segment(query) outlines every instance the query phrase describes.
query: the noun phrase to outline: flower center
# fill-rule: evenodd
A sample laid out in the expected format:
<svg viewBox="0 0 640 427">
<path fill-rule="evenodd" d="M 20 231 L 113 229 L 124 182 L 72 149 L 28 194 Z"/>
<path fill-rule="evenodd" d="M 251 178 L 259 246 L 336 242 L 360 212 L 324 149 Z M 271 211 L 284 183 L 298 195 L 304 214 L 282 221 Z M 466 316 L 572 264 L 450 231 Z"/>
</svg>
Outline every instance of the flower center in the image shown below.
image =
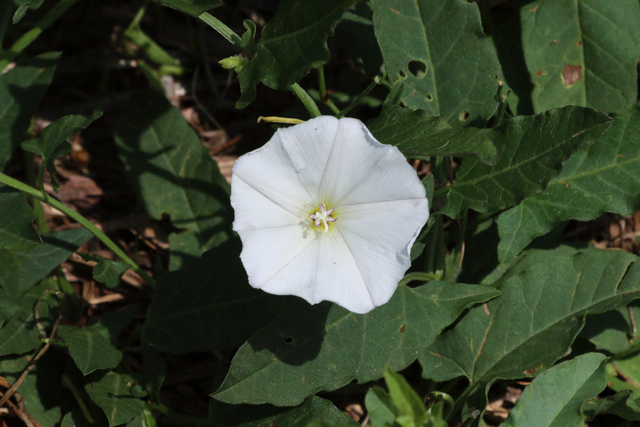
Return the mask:
<svg viewBox="0 0 640 427">
<path fill-rule="evenodd" d="M 328 223 L 332 222 L 336 222 L 337 219 L 331 216 L 334 211 L 334 208 L 327 209 L 325 203 L 319 203 L 319 210 L 314 213 L 309 215 L 309 216 L 314 222 L 315 227 L 319 227 L 324 224 L 324 232 L 326 233 L 329 229 Z"/>
</svg>

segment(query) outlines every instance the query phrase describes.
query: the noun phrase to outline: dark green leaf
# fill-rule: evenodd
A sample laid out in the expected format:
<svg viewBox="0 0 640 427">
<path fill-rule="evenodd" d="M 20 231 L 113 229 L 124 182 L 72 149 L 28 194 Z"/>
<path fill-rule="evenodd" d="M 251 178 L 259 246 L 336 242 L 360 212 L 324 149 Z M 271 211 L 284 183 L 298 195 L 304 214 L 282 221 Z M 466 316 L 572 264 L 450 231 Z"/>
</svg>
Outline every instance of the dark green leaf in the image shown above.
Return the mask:
<svg viewBox="0 0 640 427">
<path fill-rule="evenodd" d="M 36 248 L 42 244 L 42 240 L 36 231 L 33 224 L 34 218 L 33 212 L 26 200 L 24 195 L 19 192 L 11 190 L 5 187 L 0 187 L 0 247 L 15 251 L 29 251 Z"/>
<path fill-rule="evenodd" d="M 43 427 L 57 427 L 61 421 L 62 415 L 61 404 L 65 403 L 60 388 L 61 367 L 59 361 L 52 357 L 50 353 L 43 356 L 20 384 L 18 391 L 27 413 Z M 27 355 L 17 358 L 4 357 L 0 358 L 0 376 L 4 377 L 10 384 L 15 383 L 27 367 L 34 355 Z M 27 426 L 26 425 L 16 420 L 17 425 Z M 16 419 L 2 416 L 4 420 L 11 419 Z"/>
<path fill-rule="evenodd" d="M 65 116 L 52 123 L 43 130 L 39 138 L 29 140 L 22 143 L 21 145 L 24 150 L 40 155 L 43 159 L 42 165 L 50 174 L 54 191 L 58 191 L 59 185 L 55 175 L 57 171 L 55 164 L 56 157 L 64 156 L 70 153 L 71 149 L 69 142 L 71 138 L 81 130 L 85 128 L 98 118 L 102 116 L 102 111 L 96 110 L 92 116 L 73 115 Z"/>
<path fill-rule="evenodd" d="M 511 379 L 531 376 L 551 366 L 555 361 L 564 356 L 584 324 L 584 315 L 602 312 L 622 307 L 640 296 L 640 264 L 635 256 L 621 251 L 579 250 L 567 246 L 552 250 L 534 250 L 525 252 L 518 260 L 495 284 L 503 295 L 480 307 L 472 308 L 455 327 L 438 337 L 436 341 L 420 358 L 425 377 L 441 381 L 460 376 L 468 377 L 472 383 L 488 385 L 497 379 Z"/>
<path fill-rule="evenodd" d="M 19 305 L 16 312 L 0 330 L 0 356 L 15 354 L 22 354 L 36 349 L 42 345 L 38 325 L 45 331 L 49 332 L 50 328 L 58 317 L 59 313 L 59 302 L 57 298 L 50 293 L 46 292 L 49 285 L 45 280 L 43 282 L 26 293 L 19 301 Z M 35 316 L 36 309 L 36 305 L 38 305 L 38 317 Z M 43 296 L 39 304 L 37 304 L 38 299 Z"/>
<path fill-rule="evenodd" d="M 60 55 L 58 52 L 48 52 L 33 58 L 22 61 L 14 68 L 5 74 L 0 74 L 0 170 L 1 172 L 12 153 L 22 139 L 30 124 L 35 107 L 39 103 L 51 81 Z"/>
<path fill-rule="evenodd" d="M 580 0 L 569 3 L 540 1 L 528 4 L 521 9 L 522 41 L 525 59 L 534 88 L 532 96 L 533 105 L 536 112 L 571 104 L 590 107 L 605 112 L 613 112 L 637 102 L 637 64 L 640 53 L 640 6 L 636 0 L 612 0 L 604 2 L 597 0 Z"/>
<path fill-rule="evenodd" d="M 455 182 L 446 189 L 449 195 L 441 212 L 453 218 L 459 218 L 464 210 L 470 208 L 480 212 L 490 212 L 516 205 L 526 197 L 544 190 L 550 180 L 561 172 L 563 163 L 580 147 L 594 142 L 606 131 L 612 121 L 609 117 L 591 109 L 571 106 L 560 109 L 552 110 L 536 116 L 519 116 L 507 121 L 504 125 L 488 130 L 487 133 L 497 147 L 498 157 L 494 167 L 482 163 L 474 158 L 466 158 L 457 174 Z"/>
<path fill-rule="evenodd" d="M 145 407 L 145 403 L 141 399 L 145 394 L 141 391 L 140 387 L 131 376 L 109 371 L 104 374 L 94 375 L 85 386 L 85 390 L 93 402 L 97 404 L 104 412 L 108 419 L 110 426 L 116 426 L 127 422 L 141 413 Z"/>
<path fill-rule="evenodd" d="M 493 164 L 497 156 L 497 150 L 485 132 L 475 128 L 469 128 L 453 127 L 440 117 L 429 116 L 424 110 L 413 111 L 393 105 L 384 105 L 380 116 L 366 125 L 370 131 L 380 142 L 398 147 L 406 157 L 429 160 L 429 156 L 476 156 L 482 163 Z"/>
<path fill-rule="evenodd" d="M 608 381 L 610 389 L 620 392 L 620 391 L 629 390 L 633 392 L 633 399 L 640 399 L 640 353 L 636 353 L 628 357 L 612 361 L 609 366 L 609 376 Z"/>
<path fill-rule="evenodd" d="M 519 205 L 501 214 L 497 220 L 501 241 L 497 251 L 502 262 L 514 257 L 536 237 L 546 234 L 561 222 L 571 219 L 586 221 L 600 217 L 605 212 L 612 212 L 627 216 L 640 208 L 640 108 L 633 106 L 626 110 L 613 115 L 615 121 L 607 132 L 594 144 L 582 148 L 564 164 L 564 171 L 550 182 L 545 192 L 528 197 Z"/>
<path fill-rule="evenodd" d="M 344 49 L 353 62 L 371 79 L 380 74 L 381 67 L 383 62 L 381 53 L 375 37 L 371 5 L 367 2 L 357 2 L 354 9 L 350 10 L 345 14 L 343 19 L 336 28 L 336 37 L 339 43 L 340 47 Z"/>
<path fill-rule="evenodd" d="M 205 253 L 201 259 L 191 264 L 189 268 L 163 274 L 159 277 L 156 295 L 150 308 L 144 330 L 144 337 L 151 345 L 159 350 L 174 353 L 184 353 L 190 351 L 208 351 L 238 346 L 270 319 L 273 315 L 271 305 L 283 297 L 273 297 L 249 286 L 246 275 L 239 258 L 240 244 L 235 239 Z"/>
<path fill-rule="evenodd" d="M 372 387 L 367 393 L 365 397 L 365 403 L 372 425 L 377 426 L 385 424 L 393 424 L 398 414 L 398 408 L 395 406 L 388 393 L 379 387 Z"/>
<path fill-rule="evenodd" d="M 531 384 L 527 386 L 506 420 L 502 425 L 506 427 L 520 426 L 555 427 L 583 427 L 585 423 L 585 417 L 580 414 L 580 408 L 586 400 L 594 397 L 606 387 L 606 377 L 605 372 L 606 356 L 598 353 L 587 353 L 553 367 L 536 378 Z"/>
<path fill-rule="evenodd" d="M 593 315 L 587 317 L 585 326 L 580 333 L 580 336 L 587 339 L 593 343 L 597 350 L 604 350 L 614 354 L 622 353 L 630 348 L 630 342 L 629 338 L 633 331 L 628 319 L 629 315 L 629 307 L 624 307 L 619 309 Z"/>
<path fill-rule="evenodd" d="M 257 83 L 261 82 L 271 88 L 287 92 L 291 84 L 297 82 L 312 68 L 319 67 L 328 61 L 330 56 L 326 43 L 329 36 L 333 35 L 334 29 L 344 14 L 358 0 L 282 0 L 274 17 L 264 28 L 260 39 L 256 46 L 257 52 L 249 62 L 237 71 L 242 95 L 236 104 L 237 108 L 244 108 L 255 99 Z"/>
<path fill-rule="evenodd" d="M 120 280 L 123 275 L 129 268 L 125 263 L 103 259 L 93 268 L 93 275 L 94 279 L 104 284 L 109 288 L 115 288 L 120 284 Z"/>
<path fill-rule="evenodd" d="M 270 405 L 230 405 L 212 400 L 210 408 L 210 413 L 214 414 L 210 421 L 221 427 L 262 427 L 285 426 L 305 426 L 313 420 L 317 419 L 322 420 L 333 426 L 359 426 L 338 409 L 329 401 L 312 395 L 300 405 L 294 408 L 277 408 Z"/>
<path fill-rule="evenodd" d="M 375 33 L 382 52 L 387 72 L 391 81 L 403 80 L 405 88 L 400 99 L 409 108 L 422 109 L 432 116 L 440 116 L 452 123 L 483 125 L 496 109 L 497 105 L 493 98 L 498 84 L 494 78 L 502 74 L 495 50 L 489 39 L 483 34 L 482 25 L 477 5 L 463 0 L 436 1 L 420 0 L 373 0 Z"/>
<path fill-rule="evenodd" d="M 29 252 L 23 253 L 14 252 L 4 249 L 0 249 L 0 287 L 17 295 L 24 292 L 48 274 L 54 268 L 68 258 L 70 254 L 92 237 L 91 233 L 84 228 L 60 232 L 54 232 L 42 235 L 44 244 Z"/>
<path fill-rule="evenodd" d="M 34 285 L 43 278 L 53 269 L 68 258 L 70 254 L 91 237 L 91 233 L 83 229 L 62 232 L 56 232 L 43 235 L 43 245 L 27 253 L 20 253 L 0 248 L 0 321 L 9 319 L 19 307 L 22 296 Z"/>
<path fill-rule="evenodd" d="M 332 304 L 324 303 L 312 307 L 300 299 L 290 299 L 288 308 L 281 311 L 281 317 L 256 333 L 237 352 L 232 362 L 229 374 L 220 388 L 213 394 L 214 398 L 229 403 L 269 403 L 279 406 L 289 406 L 301 403 L 305 397 L 322 390 L 334 390 L 356 379 L 361 383 L 380 378 L 386 366 L 394 370 L 404 369 L 427 347 L 444 328 L 456 319 L 466 306 L 495 297 L 497 291 L 486 287 L 455 284 L 447 282 L 429 282 L 417 288 L 399 287 L 388 303 L 366 314 L 358 315 Z"/>
<path fill-rule="evenodd" d="M 223 0 L 154 0 L 166 6 L 194 16 L 197 16 L 209 10 L 223 5 Z"/>
<path fill-rule="evenodd" d="M 128 175 L 147 211 L 154 219 L 161 219 L 165 213 L 169 215 L 175 226 L 186 229 L 191 237 L 191 245 L 171 248 L 173 255 L 185 258 L 198 257 L 206 250 L 218 245 L 229 238 L 231 211 L 229 200 L 229 186 L 221 174 L 217 165 L 194 131 L 189 126 L 178 109 L 172 106 L 165 97 L 152 91 L 144 91 L 134 95 L 119 118 L 116 127 L 116 141 L 120 155 L 127 168 Z"/>
<path fill-rule="evenodd" d="M 58 335 L 63 339 L 69 350 L 70 355 L 82 373 L 86 375 L 98 369 L 111 369 L 116 367 L 122 359 L 122 353 L 111 344 L 104 336 L 102 332 L 95 326 L 81 328 L 73 326 L 59 326 Z"/>
<path fill-rule="evenodd" d="M 640 421 L 640 407 L 637 402 L 632 399 L 630 391 L 623 391 L 613 395 L 591 399 L 585 402 L 581 409 L 581 412 L 587 420 L 591 420 L 596 416 L 600 414 L 614 414 L 626 420 L 636 421 Z"/>
</svg>

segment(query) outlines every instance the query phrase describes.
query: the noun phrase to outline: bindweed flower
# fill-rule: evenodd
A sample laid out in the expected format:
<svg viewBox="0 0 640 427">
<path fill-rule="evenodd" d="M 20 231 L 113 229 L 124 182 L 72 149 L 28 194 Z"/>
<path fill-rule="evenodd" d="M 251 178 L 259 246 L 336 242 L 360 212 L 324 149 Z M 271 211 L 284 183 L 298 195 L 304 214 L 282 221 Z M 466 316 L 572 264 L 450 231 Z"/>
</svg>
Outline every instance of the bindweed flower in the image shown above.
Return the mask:
<svg viewBox="0 0 640 427">
<path fill-rule="evenodd" d="M 238 232 L 243 244 L 241 258 L 252 286 L 276 295 L 297 295 L 313 305 L 327 299 L 355 313 L 365 313 L 389 300 L 410 264 L 410 249 L 429 216 L 428 204 L 424 187 L 404 157 L 396 147 L 379 143 L 360 120 L 322 116 L 285 129 L 279 129 L 270 141 L 262 147 L 239 158 L 233 168 L 231 202 L 235 212 L 234 230 Z"/>
</svg>

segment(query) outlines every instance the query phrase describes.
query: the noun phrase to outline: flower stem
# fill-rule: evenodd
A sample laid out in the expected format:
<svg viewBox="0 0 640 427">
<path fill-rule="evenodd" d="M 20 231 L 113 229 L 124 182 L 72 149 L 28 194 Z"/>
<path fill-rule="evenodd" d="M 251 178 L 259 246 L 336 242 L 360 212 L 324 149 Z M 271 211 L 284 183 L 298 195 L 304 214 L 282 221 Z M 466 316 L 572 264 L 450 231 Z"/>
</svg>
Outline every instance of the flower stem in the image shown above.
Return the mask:
<svg viewBox="0 0 640 427">
<path fill-rule="evenodd" d="M 70 7 L 79 0 L 60 0 L 35 26 L 20 37 L 7 51 L 3 52 L 3 57 L 0 61 L 0 72 L 5 69 L 8 64 L 12 61 L 27 47 L 38 38 L 40 34 L 54 22 Z"/>
<path fill-rule="evenodd" d="M 198 16 L 199 19 L 208 25 L 221 35 L 236 47 L 241 48 L 241 37 L 239 36 L 232 30 L 222 22 L 207 12 L 204 12 Z"/>
<path fill-rule="evenodd" d="M 317 68 L 318 76 L 319 92 L 320 100 L 326 105 L 337 115 L 341 112 L 328 96 L 326 88 L 324 70 L 322 66 Z"/>
<path fill-rule="evenodd" d="M 0 172 L 0 183 L 7 185 L 49 205 L 63 213 L 83 226 L 101 241 L 118 257 L 149 284 L 155 288 L 157 282 L 150 276 L 139 266 L 103 232 L 91 222 L 59 201 L 51 197 L 47 194 L 27 185 Z"/>
<path fill-rule="evenodd" d="M 290 87 L 292 91 L 298 98 L 303 104 L 309 113 L 312 118 L 318 117 L 322 114 L 313 100 L 303 88 L 297 83 L 293 83 Z"/>
</svg>

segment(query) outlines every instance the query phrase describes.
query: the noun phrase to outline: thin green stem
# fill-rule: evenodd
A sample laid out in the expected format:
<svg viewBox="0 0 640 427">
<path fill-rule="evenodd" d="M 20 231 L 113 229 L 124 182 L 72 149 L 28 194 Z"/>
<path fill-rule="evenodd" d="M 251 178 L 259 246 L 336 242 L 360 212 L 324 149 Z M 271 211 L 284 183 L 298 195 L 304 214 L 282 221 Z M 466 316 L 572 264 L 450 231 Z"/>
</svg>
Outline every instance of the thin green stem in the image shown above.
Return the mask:
<svg viewBox="0 0 640 427">
<path fill-rule="evenodd" d="M 66 373 L 62 374 L 62 386 L 70 390 L 74 397 L 84 416 L 89 423 L 93 424 L 96 422 L 91 415 L 89 410 L 80 393 Z"/>
<path fill-rule="evenodd" d="M 440 275 L 432 273 L 418 272 L 413 272 L 405 275 L 399 282 L 399 286 L 406 285 L 413 281 L 431 281 L 440 279 Z"/>
<path fill-rule="evenodd" d="M 452 410 L 448 414 L 446 418 L 447 421 L 456 413 L 460 411 L 466 402 L 468 397 L 476 391 L 479 385 L 478 383 L 471 383 L 460 396 L 456 400 Z"/>
<path fill-rule="evenodd" d="M 35 27 L 23 34 L 8 50 L 4 52 L 2 60 L 0 60 L 0 72 L 28 46 L 37 39 L 42 32 L 52 24 L 70 7 L 79 0 L 60 0 L 35 26 Z"/>
<path fill-rule="evenodd" d="M 215 424 L 210 421 L 206 419 L 186 414 L 180 413 L 172 409 L 161 403 L 146 402 L 146 407 L 151 410 L 156 411 L 172 419 L 184 422 L 185 424 L 199 426 L 214 426 Z"/>
<path fill-rule="evenodd" d="M 321 66 L 317 68 L 318 78 L 318 82 L 320 95 L 320 99 L 324 102 L 326 102 L 325 99 L 327 95 L 325 79 L 324 71 L 323 66 Z"/>
<path fill-rule="evenodd" d="M 20 191 L 51 206 L 82 225 L 107 246 L 120 260 L 126 264 L 152 286 L 156 287 L 156 281 L 150 276 L 139 266 L 123 251 L 103 232 L 92 223 L 81 215 L 47 194 L 27 185 L 4 174 L 0 173 L 0 183 L 7 185 Z"/>
<path fill-rule="evenodd" d="M 295 96 L 301 101 L 309 113 L 312 118 L 318 117 L 322 114 L 313 100 L 309 95 L 298 83 L 293 83 L 290 87 Z"/>
<path fill-rule="evenodd" d="M 366 89 L 361 93 L 346 107 L 336 115 L 337 118 L 341 118 L 346 116 L 353 108 L 360 104 L 365 97 L 377 86 L 383 82 L 384 78 L 380 78 L 376 76 Z"/>
<path fill-rule="evenodd" d="M 207 12 L 205 12 L 197 17 L 202 21 L 208 25 L 221 35 L 236 47 L 241 48 L 241 37 L 219 20 Z"/>
</svg>

